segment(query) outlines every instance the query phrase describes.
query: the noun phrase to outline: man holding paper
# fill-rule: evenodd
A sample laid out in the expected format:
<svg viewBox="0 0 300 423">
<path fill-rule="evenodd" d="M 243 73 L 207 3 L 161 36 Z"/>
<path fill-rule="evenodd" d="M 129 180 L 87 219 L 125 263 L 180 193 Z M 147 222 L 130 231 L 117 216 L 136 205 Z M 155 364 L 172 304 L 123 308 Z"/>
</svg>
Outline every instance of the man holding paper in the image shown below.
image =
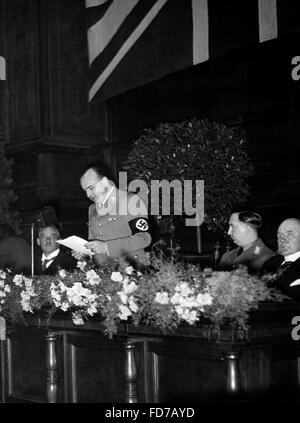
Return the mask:
<svg viewBox="0 0 300 423">
<path fill-rule="evenodd" d="M 93 203 L 89 208 L 88 214 L 89 218 L 89 230 L 88 241 L 85 247 L 94 253 L 93 259 L 98 264 L 111 264 L 116 261 L 119 257 L 123 256 L 130 261 L 130 263 L 138 267 L 146 263 L 145 248 L 151 244 L 151 236 L 149 232 L 147 209 L 141 198 L 135 194 L 117 188 L 112 180 L 108 178 L 109 172 L 105 165 L 101 165 L 95 163 L 88 166 L 83 173 L 80 180 L 81 186 L 87 196 Z M 73 256 L 78 259 L 83 255 L 73 252 Z"/>
</svg>

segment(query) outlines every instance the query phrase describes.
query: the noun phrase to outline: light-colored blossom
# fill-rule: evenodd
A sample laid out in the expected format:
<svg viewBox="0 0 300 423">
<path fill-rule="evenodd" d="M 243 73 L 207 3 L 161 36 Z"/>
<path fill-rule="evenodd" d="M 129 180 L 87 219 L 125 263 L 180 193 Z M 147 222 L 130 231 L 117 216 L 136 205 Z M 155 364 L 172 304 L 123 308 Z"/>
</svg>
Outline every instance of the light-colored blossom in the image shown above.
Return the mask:
<svg viewBox="0 0 300 423">
<path fill-rule="evenodd" d="M 77 263 L 77 267 L 82 271 L 83 271 L 85 267 L 87 264 L 87 263 L 88 262 L 79 260 Z"/>
<path fill-rule="evenodd" d="M 125 272 L 128 274 L 126 275 L 130 275 L 134 272 L 134 268 L 131 266 L 127 266 L 129 267 L 126 267 Z"/>
<path fill-rule="evenodd" d="M 118 316 L 121 320 L 127 320 L 130 315 L 132 314 L 129 308 L 125 305 L 122 304 L 120 305 L 119 306 L 120 313 L 119 311 Z"/>
<path fill-rule="evenodd" d="M 123 277 L 121 273 L 119 272 L 112 272 L 111 277 L 112 280 L 116 282 L 121 282 L 123 279 Z"/>
<path fill-rule="evenodd" d="M 86 279 L 90 285 L 95 285 L 99 284 L 101 280 L 99 276 L 94 270 L 91 270 L 86 272 Z"/>
<path fill-rule="evenodd" d="M 159 303 L 162 304 L 168 304 L 169 300 L 169 296 L 167 292 L 158 292 L 155 297 L 154 301 Z"/>
<path fill-rule="evenodd" d="M 16 274 L 13 279 L 13 283 L 17 286 L 21 286 L 23 281 L 23 276 L 18 274 Z"/>
<path fill-rule="evenodd" d="M 65 269 L 61 269 L 60 271 L 59 269 L 59 275 L 62 279 L 66 278 L 67 274 L 66 270 Z"/>
</svg>

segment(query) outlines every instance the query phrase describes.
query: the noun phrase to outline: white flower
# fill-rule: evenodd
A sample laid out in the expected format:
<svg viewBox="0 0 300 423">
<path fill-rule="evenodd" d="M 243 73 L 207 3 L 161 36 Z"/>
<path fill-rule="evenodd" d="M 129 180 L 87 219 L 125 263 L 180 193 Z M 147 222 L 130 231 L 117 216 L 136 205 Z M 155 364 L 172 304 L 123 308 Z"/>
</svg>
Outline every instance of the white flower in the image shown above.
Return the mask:
<svg viewBox="0 0 300 423">
<path fill-rule="evenodd" d="M 80 261 L 80 259 L 77 263 L 77 267 L 81 270 L 83 271 L 85 266 L 87 265 L 87 262 L 83 261 Z"/>
<path fill-rule="evenodd" d="M 134 300 L 134 298 L 135 297 L 131 296 L 129 298 L 129 307 L 132 312 L 136 313 L 138 311 L 138 307 Z"/>
<path fill-rule="evenodd" d="M 23 277 L 23 276 L 18 274 L 16 275 L 15 275 L 13 279 L 13 283 L 17 286 L 21 286 L 22 285 Z"/>
<path fill-rule="evenodd" d="M 63 280 L 67 275 L 66 270 L 65 269 L 61 269 L 60 271 L 59 269 L 59 275 Z"/>
<path fill-rule="evenodd" d="M 2 270 L 0 270 L 0 278 L 2 279 L 6 279 L 6 273 Z"/>
<path fill-rule="evenodd" d="M 128 300 L 127 294 L 123 291 L 119 291 L 118 294 L 120 297 L 123 304 L 126 304 L 127 302 L 127 298 Z"/>
<path fill-rule="evenodd" d="M 30 299 L 31 297 L 29 293 L 25 291 L 22 291 L 21 294 L 21 303 L 23 310 L 29 312 L 33 313 L 33 311 L 30 305 Z"/>
<path fill-rule="evenodd" d="M 24 276 L 23 280 L 25 284 L 26 289 L 30 290 L 31 288 L 32 290 L 32 279 L 25 277 Z"/>
<path fill-rule="evenodd" d="M 77 325 L 83 325 L 84 323 L 84 321 L 82 317 L 77 314 L 75 313 L 77 312 L 73 313 L 72 314 L 72 319 L 74 324 Z"/>
<path fill-rule="evenodd" d="M 123 278 L 120 272 L 112 272 L 111 279 L 116 282 L 120 282 L 124 279 Z"/>
<path fill-rule="evenodd" d="M 61 311 L 67 311 L 69 308 L 69 304 L 66 302 L 62 302 L 61 307 L 59 307 L 63 310 Z"/>
<path fill-rule="evenodd" d="M 175 307 L 175 309 L 177 313 L 177 314 L 181 316 L 182 315 L 184 311 L 183 307 L 179 306 Z"/>
<path fill-rule="evenodd" d="M 154 301 L 159 303 L 162 304 L 167 304 L 169 301 L 169 296 L 167 292 L 158 292 L 155 297 Z"/>
<path fill-rule="evenodd" d="M 92 316 L 96 313 L 97 313 L 97 309 L 94 303 L 90 305 L 87 310 L 87 313 Z"/>
<path fill-rule="evenodd" d="M 176 286 L 175 290 L 176 292 L 180 292 L 181 295 L 186 296 L 187 296 L 193 293 L 193 291 L 188 285 L 186 282 L 183 282 Z"/>
<path fill-rule="evenodd" d="M 61 296 L 57 291 L 53 290 L 51 291 L 51 295 L 53 299 L 54 300 L 58 303 L 60 303 L 61 299 Z"/>
<path fill-rule="evenodd" d="M 99 276 L 94 270 L 89 270 L 91 271 L 86 272 L 86 279 L 89 283 L 90 285 L 94 285 L 99 284 L 99 283 L 101 280 Z"/>
<path fill-rule="evenodd" d="M 127 320 L 130 315 L 132 314 L 128 307 L 122 304 L 120 305 L 119 306 L 120 313 L 118 313 L 118 317 L 122 320 Z"/>
<path fill-rule="evenodd" d="M 188 309 L 185 309 L 181 316 L 182 319 L 186 321 L 190 324 L 194 324 L 198 319 L 196 310 L 189 311 Z"/>
<path fill-rule="evenodd" d="M 212 297 L 209 293 L 203 293 L 205 294 L 199 293 L 196 299 L 199 305 L 202 306 L 207 305 L 211 305 L 212 303 L 213 298 Z"/>
<path fill-rule="evenodd" d="M 123 285 L 123 289 L 126 294 L 129 294 L 133 292 L 137 289 L 137 285 L 133 282 L 132 282 L 128 284 L 127 280 Z"/>
<path fill-rule="evenodd" d="M 131 266 L 127 266 L 125 270 L 128 275 L 130 275 L 134 272 L 134 268 Z"/>
</svg>

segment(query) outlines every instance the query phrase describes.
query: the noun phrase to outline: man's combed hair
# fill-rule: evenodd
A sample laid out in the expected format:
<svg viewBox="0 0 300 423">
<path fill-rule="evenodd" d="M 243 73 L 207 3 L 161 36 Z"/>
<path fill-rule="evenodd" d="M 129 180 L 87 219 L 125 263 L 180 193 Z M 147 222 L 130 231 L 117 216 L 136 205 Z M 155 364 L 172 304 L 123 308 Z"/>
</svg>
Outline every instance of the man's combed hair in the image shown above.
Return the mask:
<svg viewBox="0 0 300 423">
<path fill-rule="evenodd" d="M 58 236 L 61 237 L 61 230 L 58 224 L 52 223 L 54 224 L 52 224 L 45 226 L 38 227 L 38 236 L 40 236 L 41 231 L 45 229 L 46 228 L 51 228 L 58 232 Z"/>
<path fill-rule="evenodd" d="M 240 221 L 248 224 L 257 230 L 261 228 L 262 224 L 262 219 L 260 215 L 258 213 L 250 211 L 241 211 L 243 212 L 239 212 L 238 215 Z"/>
<path fill-rule="evenodd" d="M 81 174 L 81 178 L 88 170 L 93 169 L 99 176 L 101 178 L 105 176 L 106 177 L 110 180 L 114 181 L 115 183 L 115 179 L 111 169 L 107 164 L 107 163 L 101 160 L 94 160 L 89 162 L 85 165 Z"/>
</svg>

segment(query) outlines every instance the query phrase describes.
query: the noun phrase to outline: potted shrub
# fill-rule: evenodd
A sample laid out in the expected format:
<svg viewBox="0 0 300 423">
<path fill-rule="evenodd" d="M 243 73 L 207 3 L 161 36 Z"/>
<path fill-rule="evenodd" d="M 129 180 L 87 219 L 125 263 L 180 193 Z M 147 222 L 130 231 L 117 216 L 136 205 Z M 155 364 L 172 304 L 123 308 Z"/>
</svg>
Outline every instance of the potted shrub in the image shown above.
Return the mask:
<svg viewBox="0 0 300 423">
<path fill-rule="evenodd" d="M 190 180 L 204 180 L 204 221 L 209 229 L 224 228 L 231 210 L 235 205 L 245 202 L 249 194 L 247 180 L 252 172 L 252 166 L 245 148 L 245 142 L 239 128 L 232 127 L 206 119 L 194 119 L 178 122 L 159 123 L 155 128 L 145 129 L 142 135 L 137 139 L 133 141 L 132 148 L 123 166 L 129 180 L 142 179 L 147 183 L 151 196 L 151 181 L 156 180 L 179 181 Z M 177 224 L 183 217 L 174 215 L 171 210 L 171 214 L 154 216 L 160 226 L 164 226 L 169 234 L 173 235 Z"/>
</svg>

